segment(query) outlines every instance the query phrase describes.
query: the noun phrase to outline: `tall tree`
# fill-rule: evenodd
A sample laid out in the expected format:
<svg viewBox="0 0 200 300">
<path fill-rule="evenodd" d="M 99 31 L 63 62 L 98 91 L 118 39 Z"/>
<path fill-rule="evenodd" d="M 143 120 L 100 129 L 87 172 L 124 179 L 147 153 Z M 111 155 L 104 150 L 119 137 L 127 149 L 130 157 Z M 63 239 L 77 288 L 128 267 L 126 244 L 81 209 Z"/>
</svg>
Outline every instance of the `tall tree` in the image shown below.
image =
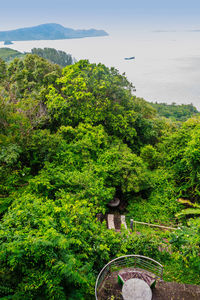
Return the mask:
<svg viewBox="0 0 200 300">
<path fill-rule="evenodd" d="M 72 58 L 71 54 L 67 54 L 66 52 L 52 48 L 43 48 L 45 49 L 39 48 L 33 48 L 31 51 L 32 54 L 35 54 L 50 61 L 51 62 L 59 65 L 62 67 L 64 67 L 68 65 L 72 65 L 74 63 L 75 59 Z"/>
</svg>

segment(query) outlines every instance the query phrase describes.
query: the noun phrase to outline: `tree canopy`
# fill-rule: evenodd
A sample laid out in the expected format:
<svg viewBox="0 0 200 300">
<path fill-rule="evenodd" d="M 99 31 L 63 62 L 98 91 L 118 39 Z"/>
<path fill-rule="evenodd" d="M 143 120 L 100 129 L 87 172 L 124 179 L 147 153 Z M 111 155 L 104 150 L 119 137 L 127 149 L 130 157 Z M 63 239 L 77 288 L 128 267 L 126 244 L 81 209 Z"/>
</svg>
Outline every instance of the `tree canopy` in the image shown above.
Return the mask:
<svg viewBox="0 0 200 300">
<path fill-rule="evenodd" d="M 62 67 L 66 67 L 64 66 L 70 65 L 74 63 L 74 59 L 72 58 L 71 54 L 67 54 L 66 52 L 59 50 L 57 50 L 53 48 L 43 48 L 45 49 L 39 48 L 33 48 L 31 51 L 32 54 L 35 54 L 52 62 L 61 66 Z"/>
<path fill-rule="evenodd" d="M 9 65 L 0 59 L 0 253 L 0 298 L 5 299 L 94 299 L 94 288 L 96 276 L 105 263 L 117 256 L 135 253 L 152 257 L 167 265 L 165 279 L 200 284 L 199 259 L 200 241 L 198 236 L 200 224 L 194 216 L 188 223 L 188 209 L 184 214 L 185 205 L 189 204 L 198 209 L 200 200 L 199 187 L 199 152 L 200 120 L 197 116 L 184 122 L 169 120 L 158 115 L 153 107 L 143 99 L 135 97 L 132 93 L 133 85 L 114 68 L 109 68 L 101 64 L 90 64 L 86 59 L 62 68 L 34 54 L 27 54 L 23 60 L 16 58 Z M 144 232 L 139 234 L 122 229 L 120 233 L 107 229 L 105 222 L 101 223 L 97 221 L 96 214 L 110 212 L 107 203 L 119 196 L 124 206 L 122 213 L 139 221 L 147 221 L 174 226 L 180 225 L 181 229 L 173 233 Z M 180 196 L 183 200 L 177 201 Z"/>
<path fill-rule="evenodd" d="M 168 118 L 170 118 L 176 121 L 185 121 L 195 115 L 198 115 L 199 113 L 199 112 L 193 104 L 183 104 L 179 105 L 175 103 L 170 104 L 162 103 L 152 103 L 151 101 L 151 104 L 157 111 L 159 115 Z"/>
<path fill-rule="evenodd" d="M 65 68 L 61 77 L 56 81 L 56 85 L 50 86 L 49 92 L 46 103 L 49 114 L 52 116 L 53 127 L 63 124 L 69 124 L 72 126 L 77 126 L 81 122 L 97 125 L 102 124 L 106 130 L 108 134 L 118 136 L 138 152 L 141 145 L 149 143 L 150 141 L 154 142 L 158 138 L 160 129 L 155 119 L 155 111 L 147 102 L 132 95 L 133 84 L 129 83 L 125 76 L 121 75 L 116 69 L 107 67 L 101 64 L 92 64 L 86 61 L 80 61 L 74 65 Z"/>
</svg>

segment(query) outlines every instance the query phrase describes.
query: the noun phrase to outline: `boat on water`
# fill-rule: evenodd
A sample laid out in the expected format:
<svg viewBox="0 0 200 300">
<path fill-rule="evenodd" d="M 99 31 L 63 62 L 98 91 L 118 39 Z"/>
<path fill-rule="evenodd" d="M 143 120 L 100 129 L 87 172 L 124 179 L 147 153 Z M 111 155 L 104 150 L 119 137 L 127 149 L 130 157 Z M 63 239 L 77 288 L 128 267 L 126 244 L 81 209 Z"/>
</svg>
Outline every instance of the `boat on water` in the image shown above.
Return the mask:
<svg viewBox="0 0 200 300">
<path fill-rule="evenodd" d="M 134 57 L 127 57 L 123 59 L 127 60 L 132 60 L 136 58 Z"/>
</svg>

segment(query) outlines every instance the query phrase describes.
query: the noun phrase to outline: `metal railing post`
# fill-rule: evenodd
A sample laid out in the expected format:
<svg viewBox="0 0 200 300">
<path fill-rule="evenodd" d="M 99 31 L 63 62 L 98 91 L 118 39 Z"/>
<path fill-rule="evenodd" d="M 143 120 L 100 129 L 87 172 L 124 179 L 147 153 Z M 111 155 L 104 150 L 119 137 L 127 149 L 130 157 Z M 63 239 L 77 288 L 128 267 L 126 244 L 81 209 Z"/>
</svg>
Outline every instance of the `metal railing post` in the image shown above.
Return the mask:
<svg viewBox="0 0 200 300">
<path fill-rule="evenodd" d="M 131 219 L 130 222 L 130 228 L 132 231 L 133 233 L 133 219 Z"/>
</svg>

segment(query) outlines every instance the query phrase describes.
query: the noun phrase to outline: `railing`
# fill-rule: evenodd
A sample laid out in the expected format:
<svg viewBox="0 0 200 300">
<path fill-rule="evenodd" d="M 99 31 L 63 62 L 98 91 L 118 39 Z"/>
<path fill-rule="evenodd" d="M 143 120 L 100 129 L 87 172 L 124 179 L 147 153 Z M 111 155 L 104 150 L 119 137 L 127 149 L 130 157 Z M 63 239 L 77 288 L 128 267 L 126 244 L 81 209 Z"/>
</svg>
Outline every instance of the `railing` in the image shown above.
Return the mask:
<svg viewBox="0 0 200 300">
<path fill-rule="evenodd" d="M 158 262 L 150 258 L 140 255 L 129 255 L 125 256 L 122 256 L 111 261 L 106 265 L 104 267 L 100 272 L 97 278 L 95 288 L 95 294 L 96 300 L 98 300 L 98 292 L 102 285 L 102 284 L 107 276 L 109 274 L 115 271 L 119 271 L 125 268 L 130 268 L 142 270 L 142 271 L 153 274 L 156 279 L 162 279 L 163 275 L 163 266 Z"/>
<path fill-rule="evenodd" d="M 135 232 L 136 230 L 136 224 L 146 225 L 152 227 L 156 227 L 161 229 L 174 230 L 180 229 L 180 227 L 175 228 L 173 227 L 169 227 L 161 225 L 154 224 L 142 222 L 136 221 L 132 219 L 130 221 L 130 227 L 133 231 L 133 222 L 135 225 Z"/>
</svg>

